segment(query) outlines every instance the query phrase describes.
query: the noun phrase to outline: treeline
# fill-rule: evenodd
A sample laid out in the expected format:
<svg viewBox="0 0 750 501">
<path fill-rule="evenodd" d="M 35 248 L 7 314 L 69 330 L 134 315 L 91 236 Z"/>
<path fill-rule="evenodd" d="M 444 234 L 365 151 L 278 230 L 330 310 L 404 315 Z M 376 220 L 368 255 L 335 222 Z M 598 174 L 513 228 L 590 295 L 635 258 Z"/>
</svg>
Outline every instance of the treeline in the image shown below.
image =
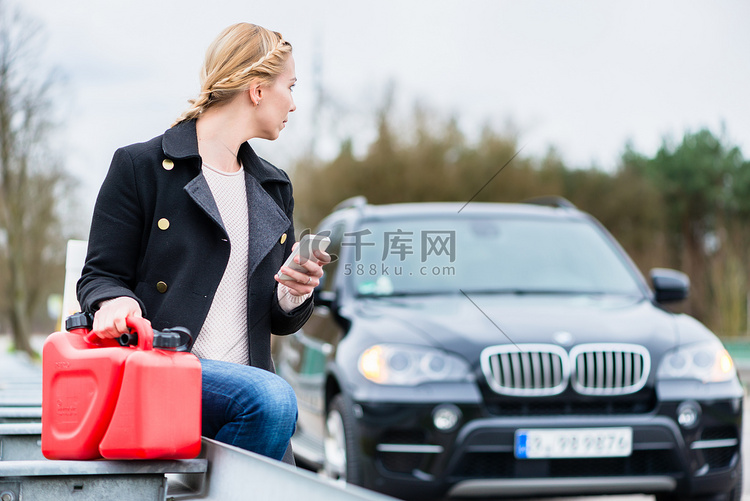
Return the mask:
<svg viewBox="0 0 750 501">
<path fill-rule="evenodd" d="M 53 153 L 50 144 L 57 116 L 54 111 L 55 95 L 61 83 L 59 76 L 52 70 L 46 71 L 40 63 L 42 29 L 37 23 L 23 15 L 20 9 L 0 0 L 0 333 L 11 332 L 12 348 L 34 354 L 29 339 L 31 332 L 50 332 L 55 325 L 46 308 L 49 295 L 62 293 L 65 269 L 66 215 L 72 213 L 74 183 L 70 175 L 65 172 L 62 158 Z"/>
<path fill-rule="evenodd" d="M 407 127 L 397 123 L 386 108 L 377 116 L 377 136 L 364 154 L 356 155 L 351 140 L 342 141 L 338 155 L 329 162 L 309 156 L 298 161 L 294 169 L 296 211 L 299 228 L 312 228 L 342 199 L 361 194 L 374 204 L 405 202 L 450 201 L 516 202 L 541 195 L 561 195 L 601 221 L 625 247 L 646 277 L 653 266 L 679 269 L 691 276 L 691 296 L 679 309 L 697 317 L 722 336 L 735 336 L 748 334 L 748 278 L 750 271 L 750 224 L 750 162 L 744 159 L 739 148 L 707 129 L 686 133 L 680 142 L 664 141 L 653 157 L 626 146 L 618 164 L 607 170 L 596 168 L 583 169 L 570 167 L 551 149 L 542 159 L 522 154 L 517 138 L 485 127 L 477 141 L 469 141 L 454 119 L 441 119 L 417 109 Z"/>
</svg>

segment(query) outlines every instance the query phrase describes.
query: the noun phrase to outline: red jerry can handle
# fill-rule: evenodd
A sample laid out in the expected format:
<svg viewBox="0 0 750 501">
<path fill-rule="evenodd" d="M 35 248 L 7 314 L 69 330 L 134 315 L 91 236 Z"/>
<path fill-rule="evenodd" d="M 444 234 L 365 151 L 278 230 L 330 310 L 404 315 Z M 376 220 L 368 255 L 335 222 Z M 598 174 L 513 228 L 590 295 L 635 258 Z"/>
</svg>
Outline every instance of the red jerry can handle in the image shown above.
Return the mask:
<svg viewBox="0 0 750 501">
<path fill-rule="evenodd" d="M 126 325 L 131 331 L 131 333 L 122 334 L 120 337 L 111 339 L 119 346 L 137 345 L 138 349 L 145 351 L 153 350 L 153 339 L 154 335 L 150 321 L 142 317 L 128 316 L 126 319 Z M 109 340 L 102 339 L 93 331 L 84 336 L 85 340 L 91 344 L 100 346 L 106 343 L 111 344 Z"/>
<path fill-rule="evenodd" d="M 126 319 L 126 325 L 137 334 L 137 347 L 141 350 L 153 350 L 153 345 L 154 333 L 150 321 L 142 317 L 127 316 Z"/>
</svg>

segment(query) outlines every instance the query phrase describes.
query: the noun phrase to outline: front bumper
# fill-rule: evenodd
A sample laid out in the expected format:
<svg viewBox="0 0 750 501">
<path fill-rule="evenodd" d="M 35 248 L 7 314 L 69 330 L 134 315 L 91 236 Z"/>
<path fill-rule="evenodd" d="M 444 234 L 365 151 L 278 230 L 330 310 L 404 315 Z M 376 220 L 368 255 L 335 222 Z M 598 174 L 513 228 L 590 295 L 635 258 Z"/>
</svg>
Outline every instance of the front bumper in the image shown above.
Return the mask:
<svg viewBox="0 0 750 501">
<path fill-rule="evenodd" d="M 489 417 L 479 406 L 461 405 L 463 423 L 450 433 L 438 431 L 432 423 L 432 413 L 435 406 L 374 403 L 359 403 L 362 462 L 365 486 L 404 499 L 537 496 L 676 492 L 680 497 L 712 494 L 731 490 L 737 480 L 740 467 L 742 399 L 731 399 L 699 402 L 702 410 L 700 421 L 689 430 L 682 429 L 676 422 L 676 410 L 680 402 L 664 403 L 648 414 L 605 416 L 541 416 Z M 633 431 L 633 451 L 629 457 L 577 459 L 516 459 L 514 452 L 515 430 L 522 428 L 577 428 L 630 426 Z"/>
</svg>

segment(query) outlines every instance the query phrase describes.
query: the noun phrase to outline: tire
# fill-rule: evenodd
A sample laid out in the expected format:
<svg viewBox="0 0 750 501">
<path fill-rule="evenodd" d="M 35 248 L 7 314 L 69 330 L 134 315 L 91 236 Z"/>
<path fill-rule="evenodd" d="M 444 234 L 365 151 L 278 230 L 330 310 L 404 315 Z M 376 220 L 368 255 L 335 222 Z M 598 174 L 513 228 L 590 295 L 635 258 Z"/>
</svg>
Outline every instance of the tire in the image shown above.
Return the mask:
<svg viewBox="0 0 750 501">
<path fill-rule="evenodd" d="M 326 417 L 324 443 L 324 462 L 322 474 L 334 481 L 362 485 L 362 478 L 360 464 L 360 455 L 358 449 L 358 436 L 355 418 L 351 406 L 347 405 L 343 395 L 338 394 L 331 400 Z"/>
</svg>

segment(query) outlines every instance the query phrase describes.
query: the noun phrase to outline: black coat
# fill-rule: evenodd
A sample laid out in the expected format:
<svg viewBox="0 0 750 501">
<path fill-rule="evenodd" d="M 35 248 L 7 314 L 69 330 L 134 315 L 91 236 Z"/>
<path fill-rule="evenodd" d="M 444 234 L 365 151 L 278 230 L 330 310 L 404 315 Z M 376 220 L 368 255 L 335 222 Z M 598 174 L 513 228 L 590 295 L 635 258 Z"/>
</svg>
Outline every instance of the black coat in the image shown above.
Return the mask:
<svg viewBox="0 0 750 501">
<path fill-rule="evenodd" d="M 201 169 L 202 162 L 198 150 L 195 121 L 180 124 L 148 142 L 131 145 L 117 150 L 98 196 L 94 210 L 86 260 L 77 288 L 79 303 L 84 311 L 94 312 L 101 301 L 120 296 L 135 298 L 155 329 L 184 325 L 197 337 L 203 324 L 229 259 L 230 245 L 217 207 Z M 247 143 L 241 146 L 238 156 L 245 170 L 249 216 L 248 295 L 248 344 L 250 365 L 273 371 L 270 349 L 270 334 L 285 335 L 296 331 L 305 323 L 312 311 L 312 297 L 288 314 L 278 304 L 274 276 L 290 252 L 294 242 L 292 186 L 286 174 L 257 156 Z"/>
</svg>

